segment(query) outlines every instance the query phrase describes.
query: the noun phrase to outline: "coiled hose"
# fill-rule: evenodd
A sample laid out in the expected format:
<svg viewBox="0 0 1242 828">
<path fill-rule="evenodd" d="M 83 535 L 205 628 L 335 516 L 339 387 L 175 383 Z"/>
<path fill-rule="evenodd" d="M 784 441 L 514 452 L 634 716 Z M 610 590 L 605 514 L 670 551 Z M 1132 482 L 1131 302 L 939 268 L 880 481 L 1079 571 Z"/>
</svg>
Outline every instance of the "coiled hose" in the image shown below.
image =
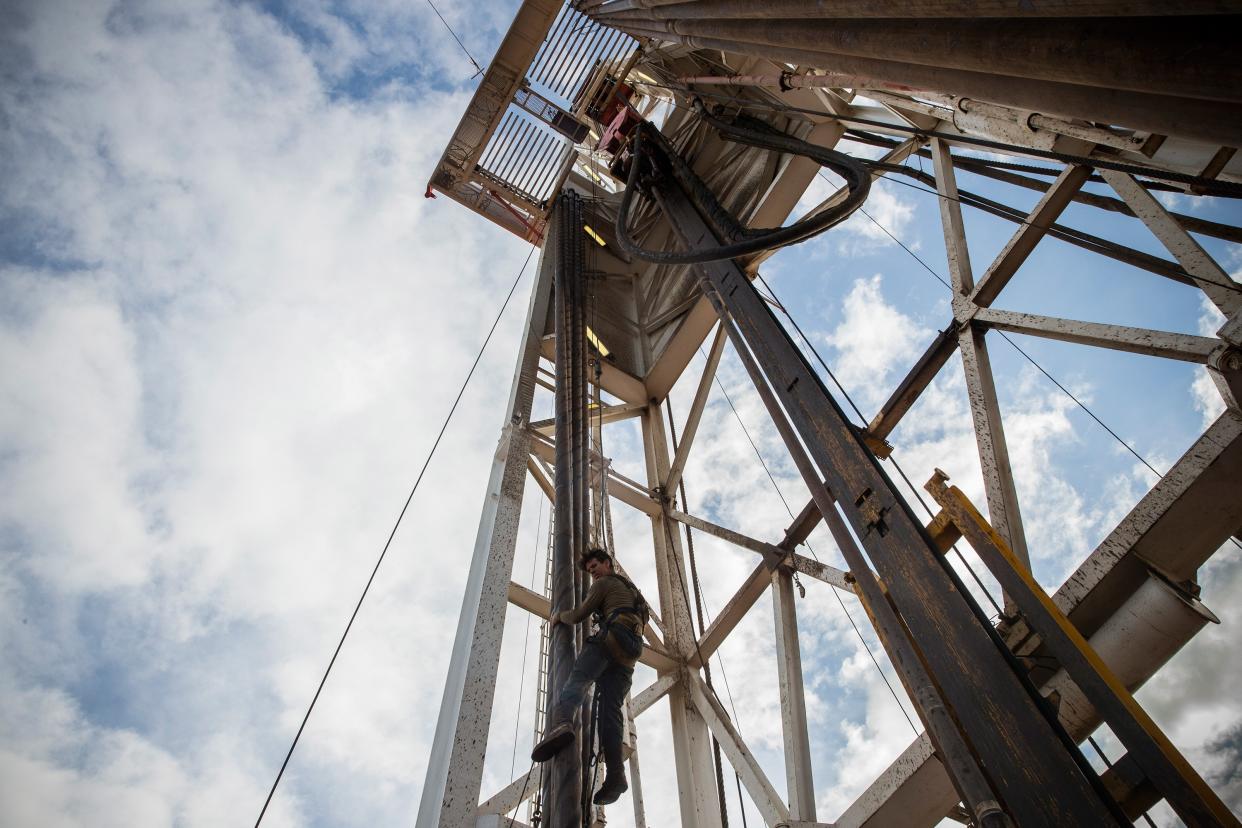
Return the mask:
<svg viewBox="0 0 1242 828">
<path fill-rule="evenodd" d="M 694 105 L 699 114 L 727 140 L 765 149 L 804 156 L 830 169 L 845 179 L 848 189 L 847 197 L 839 204 L 787 227 L 759 229 L 742 227 L 655 127 L 647 122 L 639 123 L 634 136 L 631 164 L 616 223 L 616 238 L 621 248 L 633 256 L 657 264 L 690 264 L 722 260 L 785 246 L 808 239 L 842 222 L 861 206 L 870 191 L 871 176 L 862 162 L 842 153 L 812 144 L 774 130 L 762 122 L 754 121 L 752 126 L 743 126 L 741 117 L 731 124 L 714 117 L 697 98 Z M 630 207 L 637 182 L 644 141 L 651 141 L 662 150 L 674 178 L 689 195 L 698 210 L 728 242 L 711 249 L 683 252 L 646 250 L 629 239 L 627 228 Z"/>
</svg>

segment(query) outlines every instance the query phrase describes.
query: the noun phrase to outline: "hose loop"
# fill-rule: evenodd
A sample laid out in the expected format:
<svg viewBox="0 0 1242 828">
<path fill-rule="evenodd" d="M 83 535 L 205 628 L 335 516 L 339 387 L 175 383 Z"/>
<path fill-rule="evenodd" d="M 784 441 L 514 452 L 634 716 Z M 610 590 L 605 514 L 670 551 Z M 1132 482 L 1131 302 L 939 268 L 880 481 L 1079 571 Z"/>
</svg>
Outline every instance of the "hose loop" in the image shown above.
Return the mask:
<svg viewBox="0 0 1242 828">
<path fill-rule="evenodd" d="M 839 203 L 786 227 L 758 229 L 743 227 L 720 203 L 712 192 L 655 127 L 645 121 L 638 125 L 631 148 L 632 159 L 617 218 L 616 237 L 621 248 L 630 254 L 646 261 L 668 265 L 701 263 L 739 257 L 800 242 L 819 234 L 844 221 L 863 204 L 869 192 L 871 176 L 862 162 L 842 153 L 812 144 L 777 131 L 763 122 L 740 116 L 729 123 L 708 112 L 701 100 L 695 98 L 694 107 L 701 117 L 727 140 L 768 150 L 806 157 L 842 176 L 847 186 L 847 196 Z M 647 250 L 634 243 L 627 231 L 630 207 L 639 179 L 644 149 L 652 157 L 666 162 L 666 169 L 725 243 L 711 249 L 685 252 Z"/>
</svg>

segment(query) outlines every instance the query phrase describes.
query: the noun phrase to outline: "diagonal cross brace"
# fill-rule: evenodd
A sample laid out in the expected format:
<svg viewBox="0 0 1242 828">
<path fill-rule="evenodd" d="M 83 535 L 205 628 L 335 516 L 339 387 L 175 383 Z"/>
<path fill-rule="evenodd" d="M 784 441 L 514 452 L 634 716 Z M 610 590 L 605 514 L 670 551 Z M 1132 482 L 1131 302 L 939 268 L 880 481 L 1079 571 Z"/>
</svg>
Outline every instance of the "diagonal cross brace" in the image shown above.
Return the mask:
<svg viewBox="0 0 1242 828">
<path fill-rule="evenodd" d="M 1120 819 L 1088 767 L 1042 706 L 1034 691 L 1007 660 L 985 616 L 936 552 L 935 546 L 792 341 L 734 261 L 722 261 L 696 265 L 705 290 L 719 313 L 736 322 L 735 348 L 752 350 L 770 386 L 802 439 L 829 488 L 840 496 L 841 508 L 881 576 L 971 744 L 984 759 L 1008 810 L 1023 814 L 1025 825 L 1057 826 L 1070 821 L 1102 825 L 1120 824 Z M 655 181 L 654 193 L 683 243 L 690 247 L 715 245 L 710 231 L 687 197 L 668 180 Z M 883 526 L 868 520 L 854 503 L 860 498 L 883 517 Z"/>
</svg>

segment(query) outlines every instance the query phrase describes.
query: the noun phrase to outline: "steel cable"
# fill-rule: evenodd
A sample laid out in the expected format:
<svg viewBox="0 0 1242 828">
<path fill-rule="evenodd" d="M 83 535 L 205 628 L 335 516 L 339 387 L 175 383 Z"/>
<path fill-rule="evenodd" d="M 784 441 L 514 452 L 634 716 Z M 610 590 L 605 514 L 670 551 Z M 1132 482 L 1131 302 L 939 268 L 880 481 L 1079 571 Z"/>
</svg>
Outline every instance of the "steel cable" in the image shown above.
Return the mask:
<svg viewBox="0 0 1242 828">
<path fill-rule="evenodd" d="M 431 461 L 494 332 L 517 287 L 536 248 L 532 247 L 517 274 L 458 392 L 392 528 L 358 600 L 284 759 L 255 823 L 256 828 L 260 825 L 332 669 L 390 546 Z"/>
<path fill-rule="evenodd" d="M 879 664 L 877 658 L 854 621 L 851 614 L 842 599 L 836 586 L 829 584 L 851 626 L 873 662 L 895 701 L 912 728 L 917 733 L 917 729 L 888 678 Z M 778 485 L 763 456 L 751 436 L 723 385 L 715 377 L 715 384 L 721 392 L 734 416 L 755 453 L 784 507 L 791 518 L 796 518 Z M 813 558 L 818 562 L 819 558 L 810 544 L 806 543 L 807 548 L 811 553 Z"/>
</svg>

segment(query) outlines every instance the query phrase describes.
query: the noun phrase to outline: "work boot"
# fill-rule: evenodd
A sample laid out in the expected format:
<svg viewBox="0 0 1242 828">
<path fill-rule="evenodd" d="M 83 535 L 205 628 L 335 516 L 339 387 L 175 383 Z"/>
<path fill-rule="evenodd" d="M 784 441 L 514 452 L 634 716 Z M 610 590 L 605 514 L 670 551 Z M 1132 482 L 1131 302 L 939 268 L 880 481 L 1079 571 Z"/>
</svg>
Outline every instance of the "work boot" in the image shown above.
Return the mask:
<svg viewBox="0 0 1242 828">
<path fill-rule="evenodd" d="M 623 770 L 619 768 L 615 771 L 610 768 L 607 773 L 604 782 L 594 796 L 592 801 L 597 805 L 607 805 L 616 801 L 622 794 L 628 790 L 628 784 Z"/>
<path fill-rule="evenodd" d="M 560 722 L 547 731 L 542 740 L 533 748 L 531 756 L 533 762 L 544 762 L 550 759 L 563 749 L 574 742 L 574 732 L 571 722 Z"/>
</svg>

